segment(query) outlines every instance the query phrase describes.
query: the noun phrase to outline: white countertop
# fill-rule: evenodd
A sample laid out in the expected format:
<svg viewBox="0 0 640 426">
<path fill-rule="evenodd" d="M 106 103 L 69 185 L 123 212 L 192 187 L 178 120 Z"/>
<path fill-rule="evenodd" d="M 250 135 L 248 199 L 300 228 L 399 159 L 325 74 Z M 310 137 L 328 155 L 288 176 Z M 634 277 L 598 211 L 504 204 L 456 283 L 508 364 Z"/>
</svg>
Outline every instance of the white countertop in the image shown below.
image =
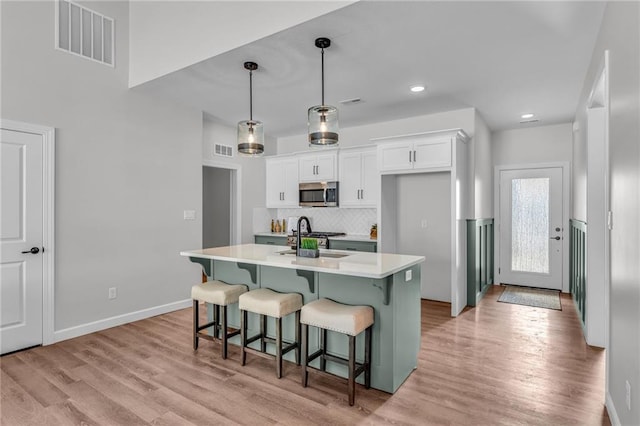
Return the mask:
<svg viewBox="0 0 640 426">
<path fill-rule="evenodd" d="M 331 258 L 327 257 L 311 258 L 297 257 L 293 254 L 281 256 L 280 251 L 288 250 L 287 246 L 281 246 L 254 244 L 241 245 L 186 251 L 181 252 L 180 256 L 238 262 L 292 269 L 297 269 L 378 279 L 388 276 L 411 266 L 424 262 L 425 257 L 420 256 L 380 253 L 359 252 L 335 250 L 319 250 L 321 252 L 345 254 L 347 256 L 340 258 Z"/>
</svg>

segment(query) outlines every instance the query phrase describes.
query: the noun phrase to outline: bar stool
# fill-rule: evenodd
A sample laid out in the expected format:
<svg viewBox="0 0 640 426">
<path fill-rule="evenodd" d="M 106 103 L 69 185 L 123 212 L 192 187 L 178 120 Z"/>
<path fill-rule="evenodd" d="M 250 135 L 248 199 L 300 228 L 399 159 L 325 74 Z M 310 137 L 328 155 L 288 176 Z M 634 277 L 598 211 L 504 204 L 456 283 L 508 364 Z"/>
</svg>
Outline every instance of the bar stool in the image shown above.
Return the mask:
<svg viewBox="0 0 640 426">
<path fill-rule="evenodd" d="M 241 365 L 245 365 L 247 352 L 273 360 L 274 356 L 266 352 L 266 343 L 276 344 L 276 374 L 278 378 L 282 378 L 282 356 L 291 350 L 295 348 L 296 364 L 300 365 L 300 340 L 299 336 L 300 326 L 300 310 L 302 306 L 302 296 L 297 293 L 279 293 L 266 288 L 259 288 L 243 294 L 239 298 L 239 305 L 241 320 Z M 295 341 L 283 348 L 282 329 L 282 318 L 295 312 Z M 247 326 L 248 312 L 252 312 L 260 315 L 260 332 L 252 337 L 247 337 Z M 275 339 L 267 337 L 267 316 L 275 318 L 276 324 L 276 335 Z M 258 350 L 248 347 L 248 344 L 260 339 L 262 349 Z"/>
<path fill-rule="evenodd" d="M 217 340 L 221 341 L 221 353 L 223 359 L 227 359 L 228 339 L 239 334 L 241 330 L 228 331 L 227 318 L 227 306 L 231 304 L 237 303 L 240 295 L 248 291 L 247 285 L 238 284 L 228 284 L 217 280 L 213 280 L 192 286 L 191 297 L 193 300 L 193 344 L 194 350 L 198 349 L 199 338 L 215 341 Z M 199 325 L 199 301 L 207 302 L 213 305 L 213 321 L 203 325 Z M 213 327 L 213 336 L 201 331 Z M 218 336 L 221 331 L 221 337 Z"/>
<path fill-rule="evenodd" d="M 363 371 L 365 375 L 365 387 L 370 389 L 371 365 L 371 343 L 372 327 L 374 323 L 374 312 L 371 306 L 355 306 L 338 303 L 328 299 L 319 299 L 303 306 L 301 312 L 302 336 L 302 386 L 307 387 L 309 370 L 331 376 L 336 375 L 326 372 L 326 360 L 332 361 L 348 366 L 348 389 L 349 405 L 353 407 L 355 399 L 355 380 Z M 327 330 L 349 335 L 349 354 L 347 359 L 327 354 Z M 308 329 L 310 325 L 321 329 L 321 337 L 319 350 L 308 356 Z M 356 363 L 356 336 L 365 330 L 365 358 L 363 363 Z M 320 369 L 309 366 L 309 363 L 320 356 Z"/>
</svg>

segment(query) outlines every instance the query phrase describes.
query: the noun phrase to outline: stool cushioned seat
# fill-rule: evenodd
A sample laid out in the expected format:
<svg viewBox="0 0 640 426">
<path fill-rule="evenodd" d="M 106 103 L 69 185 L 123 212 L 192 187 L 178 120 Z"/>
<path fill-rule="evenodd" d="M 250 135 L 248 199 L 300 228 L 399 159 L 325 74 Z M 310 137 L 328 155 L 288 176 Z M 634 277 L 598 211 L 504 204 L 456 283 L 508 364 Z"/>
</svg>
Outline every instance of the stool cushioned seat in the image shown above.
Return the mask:
<svg viewBox="0 0 640 426">
<path fill-rule="evenodd" d="M 302 296 L 297 293 L 279 293 L 269 289 L 263 288 L 259 288 L 243 294 L 239 298 L 239 310 L 247 311 L 276 318 L 281 318 L 287 315 L 300 310 L 302 306 Z"/>
<path fill-rule="evenodd" d="M 328 299 L 321 299 L 305 304 L 301 311 L 301 323 L 353 336 L 358 335 L 374 323 L 374 316 L 373 309 L 369 306 L 354 306 L 341 304 Z"/>
<path fill-rule="evenodd" d="M 192 299 L 201 301 L 221 306 L 226 306 L 238 302 L 239 296 L 248 291 L 247 285 L 237 284 L 228 284 L 217 280 L 195 285 L 192 287 L 191 296 Z"/>
</svg>

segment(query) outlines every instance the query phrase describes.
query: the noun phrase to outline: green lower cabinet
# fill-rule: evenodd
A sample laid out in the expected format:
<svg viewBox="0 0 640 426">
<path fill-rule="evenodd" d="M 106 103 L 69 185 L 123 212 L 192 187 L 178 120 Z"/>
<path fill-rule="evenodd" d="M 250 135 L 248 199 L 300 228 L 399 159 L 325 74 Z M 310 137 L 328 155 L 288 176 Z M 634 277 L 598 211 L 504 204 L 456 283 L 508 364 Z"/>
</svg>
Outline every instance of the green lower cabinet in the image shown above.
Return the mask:
<svg viewBox="0 0 640 426">
<path fill-rule="evenodd" d="M 416 367 L 421 338 L 420 327 L 420 265 L 413 266 L 382 279 L 375 279 L 239 263 L 216 260 L 212 262 L 210 279 L 216 279 L 231 283 L 244 283 L 251 289 L 263 287 L 282 292 L 292 292 L 301 293 L 304 304 L 322 297 L 342 303 L 356 305 L 368 305 L 374 308 L 374 323 L 372 335 L 372 368 L 371 387 L 391 393 L 395 392 Z M 328 332 L 327 346 L 330 353 L 347 358 L 348 338 L 340 333 Z M 283 318 L 283 337 L 285 341 L 293 341 L 295 336 L 294 315 Z M 230 327 L 239 327 L 240 321 L 238 304 L 228 306 L 228 321 Z M 309 353 L 319 348 L 319 330 L 309 326 Z M 347 374 L 345 366 L 327 361 L 327 370 L 346 378 Z M 249 314 L 249 336 L 259 332 L 259 315 Z M 364 358 L 364 332 L 357 339 L 357 359 L 361 362 Z M 267 335 L 275 337 L 275 319 L 268 318 Z M 295 361 L 295 352 L 291 351 L 284 358 L 290 361 Z M 230 342 L 239 346 L 241 336 L 235 336 Z M 267 352 L 275 353 L 274 345 L 267 345 Z M 408 269 L 413 272 L 410 280 L 405 280 Z M 252 347 L 258 348 L 259 342 L 253 342 Z M 312 365 L 317 367 L 319 360 L 314 360 Z M 358 381 L 362 383 L 365 376 L 361 376 Z M 207 316 L 212 320 L 210 309 Z"/>
<path fill-rule="evenodd" d="M 254 240 L 255 244 L 279 245 L 286 246 L 287 244 L 287 236 L 279 236 L 259 235 L 255 235 Z"/>
<path fill-rule="evenodd" d="M 334 239 L 329 239 L 329 248 L 337 250 L 345 250 L 367 252 L 377 252 L 377 241 L 374 240 L 370 241 L 354 241 Z"/>
</svg>

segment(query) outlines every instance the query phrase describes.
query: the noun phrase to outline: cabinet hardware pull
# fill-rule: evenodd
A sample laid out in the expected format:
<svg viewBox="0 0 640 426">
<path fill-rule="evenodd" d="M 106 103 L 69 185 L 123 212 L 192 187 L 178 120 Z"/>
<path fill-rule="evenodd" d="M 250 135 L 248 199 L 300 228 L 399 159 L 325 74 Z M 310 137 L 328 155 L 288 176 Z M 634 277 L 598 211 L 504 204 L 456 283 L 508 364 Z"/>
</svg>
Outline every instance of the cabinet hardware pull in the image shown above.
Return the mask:
<svg viewBox="0 0 640 426">
<path fill-rule="evenodd" d="M 409 152 L 409 161 L 411 164 L 412 160 L 412 154 L 410 150 Z"/>
<path fill-rule="evenodd" d="M 364 190 L 362 189 L 360 190 L 361 194 L 361 199 L 364 199 Z"/>
<path fill-rule="evenodd" d="M 416 160 L 416 150 L 414 150 L 413 153 L 413 161 L 415 164 Z"/>
</svg>

